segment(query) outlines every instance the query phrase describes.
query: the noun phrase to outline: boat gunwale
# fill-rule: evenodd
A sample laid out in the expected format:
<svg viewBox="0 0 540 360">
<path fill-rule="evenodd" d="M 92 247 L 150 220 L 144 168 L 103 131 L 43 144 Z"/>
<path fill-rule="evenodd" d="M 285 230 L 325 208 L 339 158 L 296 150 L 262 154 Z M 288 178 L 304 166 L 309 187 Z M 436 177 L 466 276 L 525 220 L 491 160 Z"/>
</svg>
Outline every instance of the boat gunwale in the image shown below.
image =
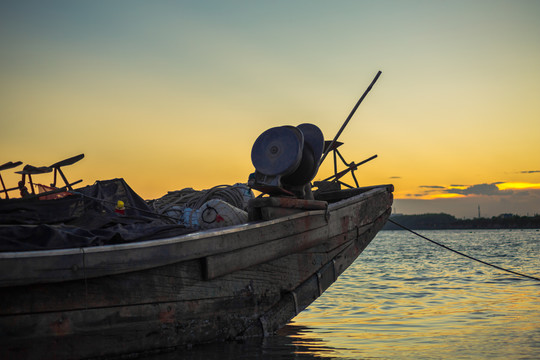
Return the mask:
<svg viewBox="0 0 540 360">
<path fill-rule="evenodd" d="M 264 221 L 259 221 L 235 225 L 220 229 L 214 229 L 202 230 L 191 233 L 159 239 L 144 240 L 120 244 L 114 244 L 95 246 L 59 249 L 22 251 L 14 252 L 0 252 L 0 260 L 7 258 L 43 257 L 47 256 L 68 255 L 75 255 L 83 252 L 86 254 L 107 252 L 154 247 L 204 239 L 213 237 L 217 237 L 247 230 L 252 229 L 259 228 L 306 216 L 324 215 L 325 210 L 312 210 L 290 215 L 282 218 Z"/>
<path fill-rule="evenodd" d="M 339 201 L 328 205 L 328 210 L 310 210 L 271 220 L 258 221 L 235 225 L 226 228 L 216 229 L 202 230 L 187 234 L 160 239 L 156 239 L 118 244 L 61 249 L 39 250 L 8 252 L 0 252 L 0 260 L 8 258 L 43 257 L 47 256 L 68 255 L 76 255 L 82 252 L 86 254 L 105 252 L 153 247 L 191 241 L 194 241 L 212 237 L 217 237 L 256 228 L 260 228 L 308 216 L 325 215 L 326 211 L 331 212 L 357 202 L 358 198 L 372 196 L 387 189 L 387 185 L 381 185 L 365 192 Z"/>
</svg>

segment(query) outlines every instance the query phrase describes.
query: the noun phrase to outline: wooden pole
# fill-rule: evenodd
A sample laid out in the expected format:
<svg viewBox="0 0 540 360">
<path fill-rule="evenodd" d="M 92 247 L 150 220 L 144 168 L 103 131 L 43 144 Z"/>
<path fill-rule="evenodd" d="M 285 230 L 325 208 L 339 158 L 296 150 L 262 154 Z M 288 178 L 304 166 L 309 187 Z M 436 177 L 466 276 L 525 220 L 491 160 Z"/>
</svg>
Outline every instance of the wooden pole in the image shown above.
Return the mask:
<svg viewBox="0 0 540 360">
<path fill-rule="evenodd" d="M 321 165 L 339 137 L 343 131 L 361 103 L 367 95 L 372 88 L 375 83 L 383 72 L 379 71 L 378 72 L 373 80 L 356 104 L 340 129 L 330 144 L 321 158 L 320 163 L 319 161 L 319 166 Z"/>
</svg>

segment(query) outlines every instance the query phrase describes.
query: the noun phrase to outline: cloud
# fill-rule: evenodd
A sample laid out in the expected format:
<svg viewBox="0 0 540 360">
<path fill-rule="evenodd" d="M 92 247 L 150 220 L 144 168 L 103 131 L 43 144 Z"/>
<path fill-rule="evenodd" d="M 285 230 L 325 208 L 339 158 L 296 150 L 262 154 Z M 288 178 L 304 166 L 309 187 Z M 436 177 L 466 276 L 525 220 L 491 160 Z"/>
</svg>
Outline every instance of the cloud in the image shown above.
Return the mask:
<svg viewBox="0 0 540 360">
<path fill-rule="evenodd" d="M 478 184 L 467 187 L 464 189 L 446 189 L 445 192 L 450 193 L 465 195 L 501 195 L 502 191 L 495 185 L 498 183 L 493 183 L 489 184 L 483 183 L 485 184 Z M 506 191 L 503 193 L 507 193 Z"/>
<path fill-rule="evenodd" d="M 484 217 L 496 216 L 503 213 L 511 213 L 519 215 L 528 216 L 539 214 L 540 210 L 540 190 L 529 191 L 529 196 L 515 196 L 522 193 L 517 190 L 514 195 L 501 197 L 502 196 L 465 196 L 453 198 L 446 198 L 426 199 L 414 197 L 395 199 L 394 204 L 395 208 L 398 212 L 406 214 L 445 213 L 451 214 L 457 217 L 462 217 L 473 218 L 478 216 L 478 206 L 481 205 L 481 215 Z"/>
<path fill-rule="evenodd" d="M 475 184 L 473 185 L 458 185 L 454 184 L 449 186 L 431 185 L 421 185 L 418 192 L 414 194 L 409 194 L 408 197 L 414 197 L 428 200 L 459 197 L 492 196 L 504 196 L 517 195 L 526 196 L 528 191 L 540 191 L 540 183 L 531 183 L 503 182 L 499 181 L 499 182 Z"/>
<path fill-rule="evenodd" d="M 540 173 L 540 170 L 530 170 L 526 171 L 521 171 L 518 173 L 525 174 Z"/>
<path fill-rule="evenodd" d="M 390 179 L 400 179 L 403 177 L 399 176 L 394 176 L 390 177 Z"/>
</svg>

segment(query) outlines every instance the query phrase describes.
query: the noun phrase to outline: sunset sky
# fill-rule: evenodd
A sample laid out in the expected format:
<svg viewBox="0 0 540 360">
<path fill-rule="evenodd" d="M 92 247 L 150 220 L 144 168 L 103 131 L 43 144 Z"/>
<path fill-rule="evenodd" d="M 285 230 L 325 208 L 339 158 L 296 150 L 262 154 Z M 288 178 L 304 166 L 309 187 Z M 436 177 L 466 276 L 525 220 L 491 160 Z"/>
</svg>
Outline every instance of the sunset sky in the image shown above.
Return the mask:
<svg viewBox="0 0 540 360">
<path fill-rule="evenodd" d="M 513 213 L 523 215 L 540 213 L 540 1 L 405 1 L 1 1 L 0 7 L 0 164 L 13 160 L 41 167 L 84 152 L 85 159 L 64 170 L 70 180 L 82 179 L 85 186 L 97 180 L 122 177 L 145 199 L 157 198 L 169 191 L 191 186 L 197 189 L 246 181 L 253 168 L 249 157 L 254 140 L 269 127 L 310 122 L 320 127 L 328 140 L 332 138 L 379 69 L 383 73 L 341 137 L 341 152 L 347 160 L 358 162 L 375 154 L 379 156 L 356 171 L 361 185 L 395 184 L 395 212 L 404 213 L 444 212 L 461 217 L 483 216 Z M 15 186 L 19 178 L 12 173 L 22 167 L 1 173 L 7 186 Z M 325 178 L 332 170 L 329 157 L 316 179 Z M 50 174 L 36 177 L 36 182 L 51 183 Z"/>
</svg>

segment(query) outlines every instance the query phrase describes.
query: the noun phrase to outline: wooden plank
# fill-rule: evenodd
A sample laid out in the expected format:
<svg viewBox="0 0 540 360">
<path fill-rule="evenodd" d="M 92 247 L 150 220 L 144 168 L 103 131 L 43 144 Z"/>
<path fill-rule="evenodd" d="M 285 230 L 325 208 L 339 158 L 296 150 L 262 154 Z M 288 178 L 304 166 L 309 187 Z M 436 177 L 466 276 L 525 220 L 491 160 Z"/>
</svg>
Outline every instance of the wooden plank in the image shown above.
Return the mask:
<svg viewBox="0 0 540 360">
<path fill-rule="evenodd" d="M 306 210 L 325 210 L 328 205 L 325 201 L 311 200 L 293 198 L 285 197 L 265 197 L 261 198 L 256 198 L 249 201 L 248 206 L 251 207 L 271 207 L 292 208 Z"/>
<path fill-rule="evenodd" d="M 273 260 L 289 254 L 301 251 L 317 245 L 328 237 L 328 228 L 324 227 L 295 235 L 267 242 L 263 244 L 225 253 L 205 257 L 205 279 L 211 279 L 249 267 Z"/>
<path fill-rule="evenodd" d="M 4 317 L 0 321 L 0 358 L 5 359 L 23 358 L 28 359 L 43 359 L 45 353 L 47 358 L 62 359 L 73 359 L 127 354 L 172 347 L 184 344 L 207 342 L 230 339 L 258 320 L 256 316 L 258 304 L 250 298 L 245 297 L 155 304 L 146 304 L 117 308 L 78 310 L 36 315 L 32 314 Z M 206 316 L 193 317 L 200 312 L 192 313 L 193 308 L 205 308 Z M 270 300 L 262 299 L 262 306 L 269 306 Z M 274 303 L 279 299 L 270 299 Z"/>
<path fill-rule="evenodd" d="M 259 223 L 241 225 L 221 230 L 206 231 L 160 240 L 146 241 L 135 243 L 72 249 L 0 253 L 0 287 L 36 283 L 46 283 L 82 279 L 142 270 L 206 256 L 250 246 L 315 228 L 327 226 L 323 211 L 311 211 L 285 218 Z"/>
<path fill-rule="evenodd" d="M 333 255 L 335 246 L 327 251 L 323 249 L 317 253 L 302 252 L 294 254 L 209 281 L 202 279 L 202 264 L 198 259 L 149 270 L 123 274 L 108 277 L 49 284 L 37 284 L 33 286 L 0 288 L 0 315 L 58 311 L 67 310 L 159 302 L 204 299 L 233 296 L 246 293 L 265 294 L 275 288 L 275 292 L 288 291 L 307 278 Z M 347 236 L 341 236 L 325 241 L 340 243 L 347 241 Z M 352 230 L 348 236 L 348 241 L 356 236 L 356 230 Z"/>
<path fill-rule="evenodd" d="M 348 231 L 345 233 L 333 231 L 330 238 L 329 228 L 323 228 L 317 229 L 293 236 L 273 241 L 267 243 L 222 254 L 215 255 L 204 258 L 205 278 L 212 279 L 252 266 L 276 259 L 286 255 L 311 249 L 322 243 L 328 252 L 354 237 L 360 232 L 367 230 L 372 225 L 368 224 L 360 228 Z"/>
<path fill-rule="evenodd" d="M 300 209 L 290 208 L 268 207 L 263 207 L 255 210 L 251 214 L 260 214 L 252 216 L 260 216 L 260 219 L 254 218 L 252 220 L 270 220 L 275 219 L 300 213 L 306 211 Z"/>
<path fill-rule="evenodd" d="M 90 308 L 98 308 L 158 302 L 206 299 L 235 296 L 251 293 L 267 296 L 273 292 L 279 293 L 283 289 L 289 289 L 316 270 L 326 258 L 320 254 L 295 254 L 285 259 L 277 259 L 272 265 L 265 264 L 221 277 L 208 282 L 202 278 L 202 264 L 198 259 L 149 270 L 105 277 L 51 284 L 36 284 L 31 286 L 0 288 L 0 315 L 61 311 Z"/>
<path fill-rule="evenodd" d="M 353 197 L 375 189 L 383 189 L 386 191 L 392 192 L 394 188 L 392 184 L 386 185 L 380 185 L 364 187 L 348 189 L 344 189 L 335 191 L 329 191 L 325 192 L 315 191 L 314 193 L 316 200 L 326 201 L 330 201 L 334 202 Z"/>
<path fill-rule="evenodd" d="M 384 213 L 389 208 L 388 194 L 379 191 L 373 196 L 358 203 L 345 207 L 341 207 L 330 213 L 330 221 L 327 227 L 305 232 L 297 235 L 272 241 L 262 244 L 230 252 L 207 256 L 205 260 L 205 275 L 208 280 L 251 266 L 275 259 L 284 255 L 304 250 L 317 245 L 325 239 L 346 233 L 355 227 L 367 226 L 368 222 Z"/>
</svg>

